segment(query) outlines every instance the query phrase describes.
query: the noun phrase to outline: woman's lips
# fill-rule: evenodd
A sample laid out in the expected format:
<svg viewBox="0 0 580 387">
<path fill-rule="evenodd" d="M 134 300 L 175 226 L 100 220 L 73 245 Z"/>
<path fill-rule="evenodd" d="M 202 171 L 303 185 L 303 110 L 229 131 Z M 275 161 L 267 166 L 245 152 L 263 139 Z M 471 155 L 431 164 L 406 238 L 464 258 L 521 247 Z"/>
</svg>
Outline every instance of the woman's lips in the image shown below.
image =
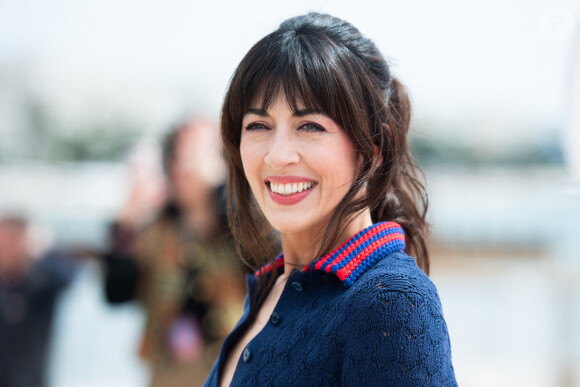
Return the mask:
<svg viewBox="0 0 580 387">
<path fill-rule="evenodd" d="M 271 198 L 275 202 L 279 204 L 288 205 L 296 204 L 308 196 L 317 183 L 313 180 L 302 177 L 294 176 L 270 176 L 264 180 Z"/>
</svg>

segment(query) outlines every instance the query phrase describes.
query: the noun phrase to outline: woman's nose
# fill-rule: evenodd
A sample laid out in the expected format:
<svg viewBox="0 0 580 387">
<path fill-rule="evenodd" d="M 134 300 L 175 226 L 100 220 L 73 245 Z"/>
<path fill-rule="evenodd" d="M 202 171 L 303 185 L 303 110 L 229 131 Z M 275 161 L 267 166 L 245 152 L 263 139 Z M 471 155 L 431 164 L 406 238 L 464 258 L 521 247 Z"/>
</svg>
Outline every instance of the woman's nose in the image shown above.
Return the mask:
<svg viewBox="0 0 580 387">
<path fill-rule="evenodd" d="M 282 169 L 290 165 L 298 163 L 300 159 L 298 150 L 294 139 L 291 130 L 279 129 L 281 130 L 274 130 L 269 146 L 269 150 L 264 160 L 267 164 L 276 169 Z"/>
</svg>

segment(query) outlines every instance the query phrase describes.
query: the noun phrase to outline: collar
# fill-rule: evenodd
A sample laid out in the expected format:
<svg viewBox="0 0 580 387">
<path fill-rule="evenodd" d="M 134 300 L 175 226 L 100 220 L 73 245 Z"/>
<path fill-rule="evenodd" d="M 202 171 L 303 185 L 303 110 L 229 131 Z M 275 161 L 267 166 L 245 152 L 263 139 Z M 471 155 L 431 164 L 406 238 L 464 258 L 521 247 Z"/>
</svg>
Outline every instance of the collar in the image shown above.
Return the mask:
<svg viewBox="0 0 580 387">
<path fill-rule="evenodd" d="M 381 222 L 373 225 L 359 232 L 334 251 L 318 259 L 306 267 L 302 271 L 307 272 L 322 271 L 334 274 L 342 281 L 345 287 L 349 287 L 366 271 L 374 264 L 391 253 L 397 251 L 405 251 L 405 239 L 404 232 L 400 225 L 394 222 Z M 284 266 L 284 258 L 282 252 L 270 263 L 255 272 L 255 276 L 261 276 Z"/>
</svg>

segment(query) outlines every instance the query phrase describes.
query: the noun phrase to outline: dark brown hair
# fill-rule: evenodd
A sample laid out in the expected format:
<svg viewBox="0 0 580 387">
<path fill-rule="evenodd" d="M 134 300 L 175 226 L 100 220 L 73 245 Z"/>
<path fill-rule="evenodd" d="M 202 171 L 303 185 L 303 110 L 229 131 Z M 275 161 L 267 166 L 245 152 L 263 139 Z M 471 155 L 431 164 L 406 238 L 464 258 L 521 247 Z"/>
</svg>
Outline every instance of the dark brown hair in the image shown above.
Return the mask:
<svg viewBox="0 0 580 387">
<path fill-rule="evenodd" d="M 328 15 L 311 13 L 285 20 L 279 28 L 256 43 L 241 61 L 232 78 L 222 107 L 221 130 L 228 165 L 229 217 L 242 259 L 253 268 L 261 267 L 274 257 L 276 243 L 275 232 L 264 217 L 257 205 L 245 176 L 239 149 L 243 117 L 258 97 L 265 111 L 276 99 L 281 91 L 293 111 L 298 110 L 298 103 L 308 110 L 322 111 L 337 123 L 349 137 L 363 162 L 358 174 L 349 191 L 337 207 L 325 232 L 318 255 L 313 260 L 328 252 L 336 245 L 341 228 L 367 207 L 371 210 L 373 222 L 388 220 L 398 222 L 405 230 L 408 254 L 414 256 L 421 269 L 428 273 L 429 261 L 426 241 L 428 226 L 425 220 L 427 197 L 419 172 L 410 155 L 407 139 L 411 115 L 410 103 L 404 86 L 391 75 L 387 62 L 372 41 L 366 38 L 352 25 L 340 19 Z"/>
</svg>

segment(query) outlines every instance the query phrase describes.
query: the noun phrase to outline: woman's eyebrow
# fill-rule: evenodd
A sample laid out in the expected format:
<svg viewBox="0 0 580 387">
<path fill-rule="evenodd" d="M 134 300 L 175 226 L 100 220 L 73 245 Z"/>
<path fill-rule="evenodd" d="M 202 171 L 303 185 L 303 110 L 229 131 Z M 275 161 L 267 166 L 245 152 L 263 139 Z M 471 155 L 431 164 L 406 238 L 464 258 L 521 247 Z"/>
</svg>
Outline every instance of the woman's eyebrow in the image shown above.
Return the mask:
<svg viewBox="0 0 580 387">
<path fill-rule="evenodd" d="M 319 110 L 311 109 L 300 109 L 302 110 L 298 110 L 293 113 L 293 116 L 298 117 L 303 117 L 308 115 L 315 114 L 326 115 L 325 113 Z"/>
<path fill-rule="evenodd" d="M 319 110 L 311 109 L 301 109 L 296 111 L 291 114 L 295 117 L 302 117 L 313 114 L 326 115 L 325 113 Z M 253 114 L 264 117 L 270 117 L 269 113 L 265 109 L 261 108 L 249 108 L 244 115 Z"/>
<path fill-rule="evenodd" d="M 265 109 L 261 108 L 250 108 L 246 111 L 245 115 L 252 114 L 258 115 L 260 116 L 269 117 L 269 116 L 268 112 Z"/>
</svg>

